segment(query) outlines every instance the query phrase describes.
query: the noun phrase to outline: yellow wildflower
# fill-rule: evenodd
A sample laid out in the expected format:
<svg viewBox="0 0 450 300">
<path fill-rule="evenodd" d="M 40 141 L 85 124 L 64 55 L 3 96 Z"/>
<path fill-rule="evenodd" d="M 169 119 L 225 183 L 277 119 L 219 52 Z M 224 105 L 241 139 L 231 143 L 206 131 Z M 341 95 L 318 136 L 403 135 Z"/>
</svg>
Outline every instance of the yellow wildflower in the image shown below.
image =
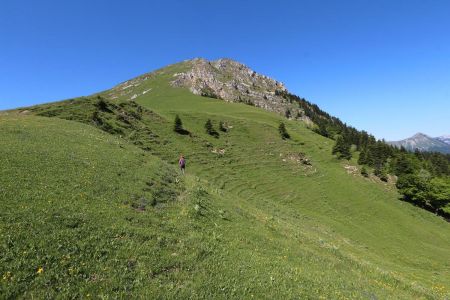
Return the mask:
<svg viewBox="0 0 450 300">
<path fill-rule="evenodd" d="M 37 269 L 37 274 L 42 274 L 44 270 L 43 267 L 39 267 L 38 271 Z"/>
<path fill-rule="evenodd" d="M 3 280 L 9 280 L 12 276 L 11 277 L 11 272 L 7 271 L 9 272 L 6 272 L 3 276 Z"/>
</svg>

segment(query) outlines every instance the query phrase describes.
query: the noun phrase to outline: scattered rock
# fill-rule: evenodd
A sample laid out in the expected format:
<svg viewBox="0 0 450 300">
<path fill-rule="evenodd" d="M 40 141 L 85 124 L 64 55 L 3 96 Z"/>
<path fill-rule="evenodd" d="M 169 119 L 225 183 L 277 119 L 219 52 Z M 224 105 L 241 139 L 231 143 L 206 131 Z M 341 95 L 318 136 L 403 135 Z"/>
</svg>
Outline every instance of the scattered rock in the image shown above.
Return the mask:
<svg viewBox="0 0 450 300">
<path fill-rule="evenodd" d="M 297 164 L 301 164 L 309 167 L 312 166 L 311 161 L 307 158 L 305 154 L 301 152 L 297 153 L 290 153 L 284 156 L 281 152 L 280 155 L 280 157 L 285 157 L 281 159 L 284 162 L 289 162 L 287 161 L 293 162 Z"/>
<path fill-rule="evenodd" d="M 151 88 L 148 89 L 143 91 L 142 94 L 143 95 L 147 93 L 153 89 Z"/>
<path fill-rule="evenodd" d="M 346 170 L 348 174 L 352 174 L 355 175 L 360 174 L 357 172 L 359 172 L 357 167 L 356 166 L 348 165 L 344 165 L 344 167 Z"/>
<path fill-rule="evenodd" d="M 224 155 L 225 153 L 225 149 L 223 149 L 215 148 L 210 151 L 213 153 L 215 153 L 220 155 Z"/>
</svg>

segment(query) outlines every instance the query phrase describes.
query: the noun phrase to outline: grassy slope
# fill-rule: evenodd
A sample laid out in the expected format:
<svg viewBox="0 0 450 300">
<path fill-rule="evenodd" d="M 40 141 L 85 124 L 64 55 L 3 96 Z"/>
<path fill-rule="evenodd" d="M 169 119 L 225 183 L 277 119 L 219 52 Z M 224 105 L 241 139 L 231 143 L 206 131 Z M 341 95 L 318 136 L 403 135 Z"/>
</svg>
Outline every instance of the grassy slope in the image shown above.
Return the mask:
<svg viewBox="0 0 450 300">
<path fill-rule="evenodd" d="M 149 295 L 165 297 L 201 297 L 272 298 L 277 297 L 374 298 L 443 298 L 450 293 L 450 233 L 448 223 L 429 213 L 397 200 L 398 196 L 390 186 L 347 174 L 341 163 L 330 157 L 331 141 L 316 135 L 299 122 L 286 122 L 293 141 L 282 141 L 276 132 L 280 117 L 256 108 L 195 96 L 184 90 L 168 88 L 167 82 L 172 73 L 183 69 L 184 65 L 175 65 L 135 89 L 137 93 L 152 87 L 152 91 L 137 98 L 137 102 L 161 115 L 148 120 L 147 125 L 157 138 L 146 140 L 150 151 L 146 152 L 88 126 L 65 120 L 18 116 L 1 117 L 0 129 L 7 142 L 0 147 L 2 174 L 0 181 L 2 207 L 0 272 L 3 276 L 2 294 L 13 295 L 23 292 L 42 295 L 44 285 L 51 287 L 48 293 L 56 293 L 58 288 L 67 293 L 94 294 Z M 143 211 L 136 210 L 143 196 L 151 204 L 156 189 L 146 184 L 150 177 L 153 182 L 165 182 L 163 194 L 178 192 L 178 201 L 167 200 Z M 203 123 L 210 117 L 216 125 L 221 119 L 234 127 L 218 139 L 204 135 Z M 160 159 L 175 164 L 180 151 L 188 157 L 188 176 L 177 184 L 169 174 L 176 174 L 173 166 L 166 165 Z M 174 114 L 179 114 L 193 137 L 177 135 L 171 129 Z M 312 162 L 312 168 L 289 160 L 289 155 L 303 151 Z M 224 156 L 213 153 L 213 149 L 225 149 Z M 43 264 L 44 272 L 40 275 L 35 272 Z"/>
</svg>

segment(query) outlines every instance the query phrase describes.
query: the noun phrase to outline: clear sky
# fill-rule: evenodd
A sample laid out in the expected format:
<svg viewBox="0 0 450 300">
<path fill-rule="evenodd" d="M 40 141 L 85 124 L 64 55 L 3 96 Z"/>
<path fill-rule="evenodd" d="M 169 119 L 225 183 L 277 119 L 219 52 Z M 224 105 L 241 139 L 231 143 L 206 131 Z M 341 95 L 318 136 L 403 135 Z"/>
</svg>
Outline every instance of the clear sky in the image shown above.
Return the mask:
<svg viewBox="0 0 450 300">
<path fill-rule="evenodd" d="M 307 99 L 356 128 L 369 131 L 377 137 L 392 140 L 404 138 L 421 131 L 432 136 L 450 134 L 450 1 L 376 0 L 244 1 L 206 1 L 68 0 L 1 0 L 0 5 L 0 110 L 89 94 L 109 88 L 120 82 L 162 66 L 195 57 L 214 59 L 222 57 L 233 58 L 260 72 L 284 82 L 290 91 Z"/>
</svg>

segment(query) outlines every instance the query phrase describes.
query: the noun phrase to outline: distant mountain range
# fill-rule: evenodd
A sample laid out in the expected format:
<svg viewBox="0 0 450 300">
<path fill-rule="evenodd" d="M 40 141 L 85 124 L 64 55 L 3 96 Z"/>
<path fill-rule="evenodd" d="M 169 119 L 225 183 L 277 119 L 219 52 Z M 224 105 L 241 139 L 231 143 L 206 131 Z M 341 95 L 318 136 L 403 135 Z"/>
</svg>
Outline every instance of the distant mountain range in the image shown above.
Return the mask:
<svg viewBox="0 0 450 300">
<path fill-rule="evenodd" d="M 450 135 L 444 135 L 446 136 L 437 137 L 436 139 L 450 145 Z"/>
<path fill-rule="evenodd" d="M 447 135 L 434 138 L 431 137 L 422 133 L 418 133 L 413 136 L 404 140 L 387 142 L 397 147 L 403 147 L 409 151 L 415 151 L 416 148 L 421 151 L 434 152 L 439 152 L 443 153 L 450 154 L 450 135 Z"/>
</svg>

